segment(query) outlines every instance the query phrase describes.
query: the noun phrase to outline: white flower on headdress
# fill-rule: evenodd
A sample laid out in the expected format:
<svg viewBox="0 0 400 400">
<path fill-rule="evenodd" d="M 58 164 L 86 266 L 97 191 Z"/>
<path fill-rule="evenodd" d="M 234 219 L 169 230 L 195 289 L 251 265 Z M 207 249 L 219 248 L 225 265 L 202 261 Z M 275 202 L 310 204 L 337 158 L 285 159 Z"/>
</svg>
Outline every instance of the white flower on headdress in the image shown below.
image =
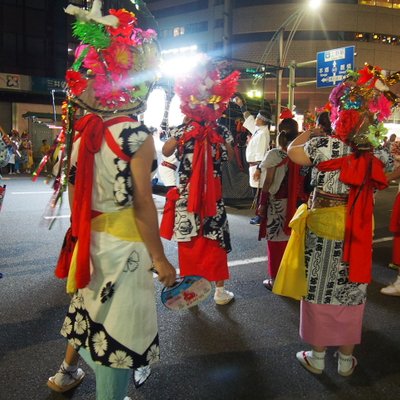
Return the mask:
<svg viewBox="0 0 400 400">
<path fill-rule="evenodd" d="M 388 86 L 384 84 L 384 82 L 379 79 L 377 79 L 374 86 L 375 86 L 376 89 L 382 92 L 384 92 L 389 91 L 389 87 Z"/>
<path fill-rule="evenodd" d="M 66 9 L 64 9 L 65 13 L 72 15 L 79 21 L 85 22 L 89 22 L 93 21 L 104 25 L 111 26 L 115 28 L 118 26 L 119 22 L 118 18 L 112 15 L 102 16 L 101 9 L 101 0 L 94 0 L 92 7 L 90 11 L 85 10 L 79 7 L 72 5 L 68 5 Z"/>
</svg>

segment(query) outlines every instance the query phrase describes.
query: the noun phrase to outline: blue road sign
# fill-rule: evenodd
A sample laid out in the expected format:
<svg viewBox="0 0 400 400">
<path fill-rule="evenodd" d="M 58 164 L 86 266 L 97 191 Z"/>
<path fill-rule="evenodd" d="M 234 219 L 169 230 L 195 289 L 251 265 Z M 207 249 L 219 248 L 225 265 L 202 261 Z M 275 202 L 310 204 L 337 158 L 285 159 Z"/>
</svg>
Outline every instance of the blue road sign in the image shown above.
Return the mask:
<svg viewBox="0 0 400 400">
<path fill-rule="evenodd" d="M 346 75 L 347 70 L 354 69 L 354 63 L 355 45 L 321 52 L 317 52 L 317 67 L 316 65 L 317 88 L 332 87 L 341 82 Z"/>
</svg>

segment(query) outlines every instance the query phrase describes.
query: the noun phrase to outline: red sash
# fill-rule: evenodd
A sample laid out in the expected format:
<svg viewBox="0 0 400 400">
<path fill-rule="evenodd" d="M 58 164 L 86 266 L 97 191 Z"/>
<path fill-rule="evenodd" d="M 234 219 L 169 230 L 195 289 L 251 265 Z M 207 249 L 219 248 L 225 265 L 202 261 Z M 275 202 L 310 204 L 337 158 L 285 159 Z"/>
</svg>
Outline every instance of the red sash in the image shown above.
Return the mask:
<svg viewBox="0 0 400 400">
<path fill-rule="evenodd" d="M 317 166 L 320 171 L 327 171 L 340 170 L 340 181 L 349 186 L 350 190 L 347 207 L 346 222 L 343 255 L 343 261 L 349 263 L 349 280 L 353 282 L 362 283 L 369 283 L 371 280 L 372 256 L 372 227 L 373 205 L 373 195 L 374 189 L 382 190 L 388 186 L 387 180 L 384 171 L 384 164 L 372 154 L 368 152 L 364 152 L 359 154 L 352 154 L 339 158 L 319 163 Z"/>
<path fill-rule="evenodd" d="M 222 192 L 221 181 L 219 177 L 214 177 L 214 170 L 212 152 L 212 144 L 217 144 L 217 159 L 219 156 L 219 145 L 224 143 L 224 139 L 216 132 L 217 125 L 213 124 L 206 125 L 204 126 L 196 122 L 192 121 L 186 130 L 182 138 L 183 143 L 195 138 L 194 151 L 192 165 L 192 173 L 188 187 L 189 191 L 188 198 L 188 211 L 198 214 L 203 218 L 206 217 L 215 216 L 217 212 L 216 203 L 222 196 Z"/>
<path fill-rule="evenodd" d="M 179 198 L 179 191 L 176 187 L 169 190 L 166 195 L 166 200 L 163 212 L 163 215 L 160 226 L 160 236 L 168 240 L 172 240 L 173 232 L 175 217 L 175 208 L 176 202 Z"/>
<path fill-rule="evenodd" d="M 72 209 L 72 219 L 71 230 L 72 236 L 78 238 L 79 242 L 77 257 L 77 265 L 76 278 L 77 288 L 81 288 L 86 287 L 90 280 L 90 243 L 92 211 L 92 195 L 94 164 L 94 159 L 95 155 L 100 149 L 104 136 L 112 151 L 119 157 L 125 160 L 129 160 L 119 147 L 108 131 L 109 127 L 118 123 L 125 122 L 133 122 L 134 120 L 128 117 L 123 116 L 114 118 L 104 122 L 101 117 L 95 114 L 87 114 L 75 123 L 75 128 L 81 135 L 81 140 L 79 148 L 77 163 L 77 170 L 75 184 L 74 197 Z"/>
</svg>

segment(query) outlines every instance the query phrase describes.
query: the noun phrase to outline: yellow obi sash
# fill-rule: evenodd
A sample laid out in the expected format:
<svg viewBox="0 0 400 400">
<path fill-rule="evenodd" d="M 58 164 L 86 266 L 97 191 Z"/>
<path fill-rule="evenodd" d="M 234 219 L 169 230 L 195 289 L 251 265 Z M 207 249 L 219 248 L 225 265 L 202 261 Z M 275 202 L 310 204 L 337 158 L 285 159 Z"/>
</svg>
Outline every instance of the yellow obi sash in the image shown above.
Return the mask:
<svg viewBox="0 0 400 400">
<path fill-rule="evenodd" d="M 276 279 L 273 286 L 273 292 L 276 294 L 293 298 L 299 300 L 307 294 L 307 281 L 305 265 L 305 238 L 306 226 L 318 236 L 331 240 L 343 240 L 345 229 L 346 206 L 342 205 L 333 207 L 319 208 L 308 210 L 307 205 L 303 203 L 297 210 L 289 225 L 292 229 L 291 234 L 280 265 Z"/>
<path fill-rule="evenodd" d="M 102 232 L 107 233 L 121 240 L 132 242 L 143 242 L 142 238 L 137 228 L 135 214 L 135 210 L 131 207 L 116 212 L 108 213 L 103 213 L 95 217 L 91 221 L 91 230 L 95 232 Z M 68 275 L 66 289 L 67 293 L 76 293 L 77 287 L 75 277 L 77 262 L 77 252 L 79 244 L 79 239 L 75 246 Z"/>
</svg>

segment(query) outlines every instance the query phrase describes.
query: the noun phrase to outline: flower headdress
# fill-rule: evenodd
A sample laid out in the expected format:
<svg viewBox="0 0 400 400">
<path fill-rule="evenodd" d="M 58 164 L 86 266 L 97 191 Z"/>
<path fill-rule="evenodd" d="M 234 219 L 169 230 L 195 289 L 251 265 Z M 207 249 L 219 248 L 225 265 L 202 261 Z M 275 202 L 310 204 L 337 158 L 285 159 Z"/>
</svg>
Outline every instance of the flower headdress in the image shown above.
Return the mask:
<svg viewBox="0 0 400 400">
<path fill-rule="evenodd" d="M 222 80 L 218 65 L 214 64 L 207 56 L 203 55 L 200 59 L 199 65 L 189 76 L 185 76 L 176 81 L 175 90 L 181 101 L 181 111 L 188 117 L 199 122 L 205 121 L 209 122 L 214 121 L 221 117 L 236 89 L 240 73 L 235 71 Z"/>
<path fill-rule="evenodd" d="M 348 75 L 344 81 L 333 89 L 329 97 L 331 108 L 331 119 L 335 133 L 338 138 L 351 145 L 356 149 L 362 151 L 369 150 L 380 145 L 387 131 L 382 122 L 392 114 L 392 109 L 400 104 L 400 98 L 390 91 L 389 87 L 400 81 L 400 71 L 392 74 L 388 76 L 381 68 L 367 64 L 364 68 L 358 71 L 349 71 Z"/>
<path fill-rule="evenodd" d="M 69 5 L 64 12 L 75 16 L 77 20 L 73 25 L 73 35 L 82 41 L 75 53 L 75 60 L 71 68 L 67 70 L 66 77 L 68 92 L 72 100 L 87 109 L 104 113 L 122 110 L 132 113 L 142 112 L 151 86 L 155 78 L 155 70 L 158 65 L 159 55 L 159 50 L 156 40 L 156 32 L 152 29 L 144 30 L 138 27 L 138 20 L 134 13 L 123 8 L 119 9 L 110 9 L 108 15 L 101 16 L 101 0 L 94 0 L 91 10 L 87 11 L 75 6 Z M 139 11 L 139 1 L 132 1 Z M 84 95 L 90 86 L 92 93 Z"/>
<path fill-rule="evenodd" d="M 281 119 L 290 119 L 294 118 L 294 115 L 290 109 L 286 107 L 282 107 L 282 110 L 279 117 Z"/>
</svg>

